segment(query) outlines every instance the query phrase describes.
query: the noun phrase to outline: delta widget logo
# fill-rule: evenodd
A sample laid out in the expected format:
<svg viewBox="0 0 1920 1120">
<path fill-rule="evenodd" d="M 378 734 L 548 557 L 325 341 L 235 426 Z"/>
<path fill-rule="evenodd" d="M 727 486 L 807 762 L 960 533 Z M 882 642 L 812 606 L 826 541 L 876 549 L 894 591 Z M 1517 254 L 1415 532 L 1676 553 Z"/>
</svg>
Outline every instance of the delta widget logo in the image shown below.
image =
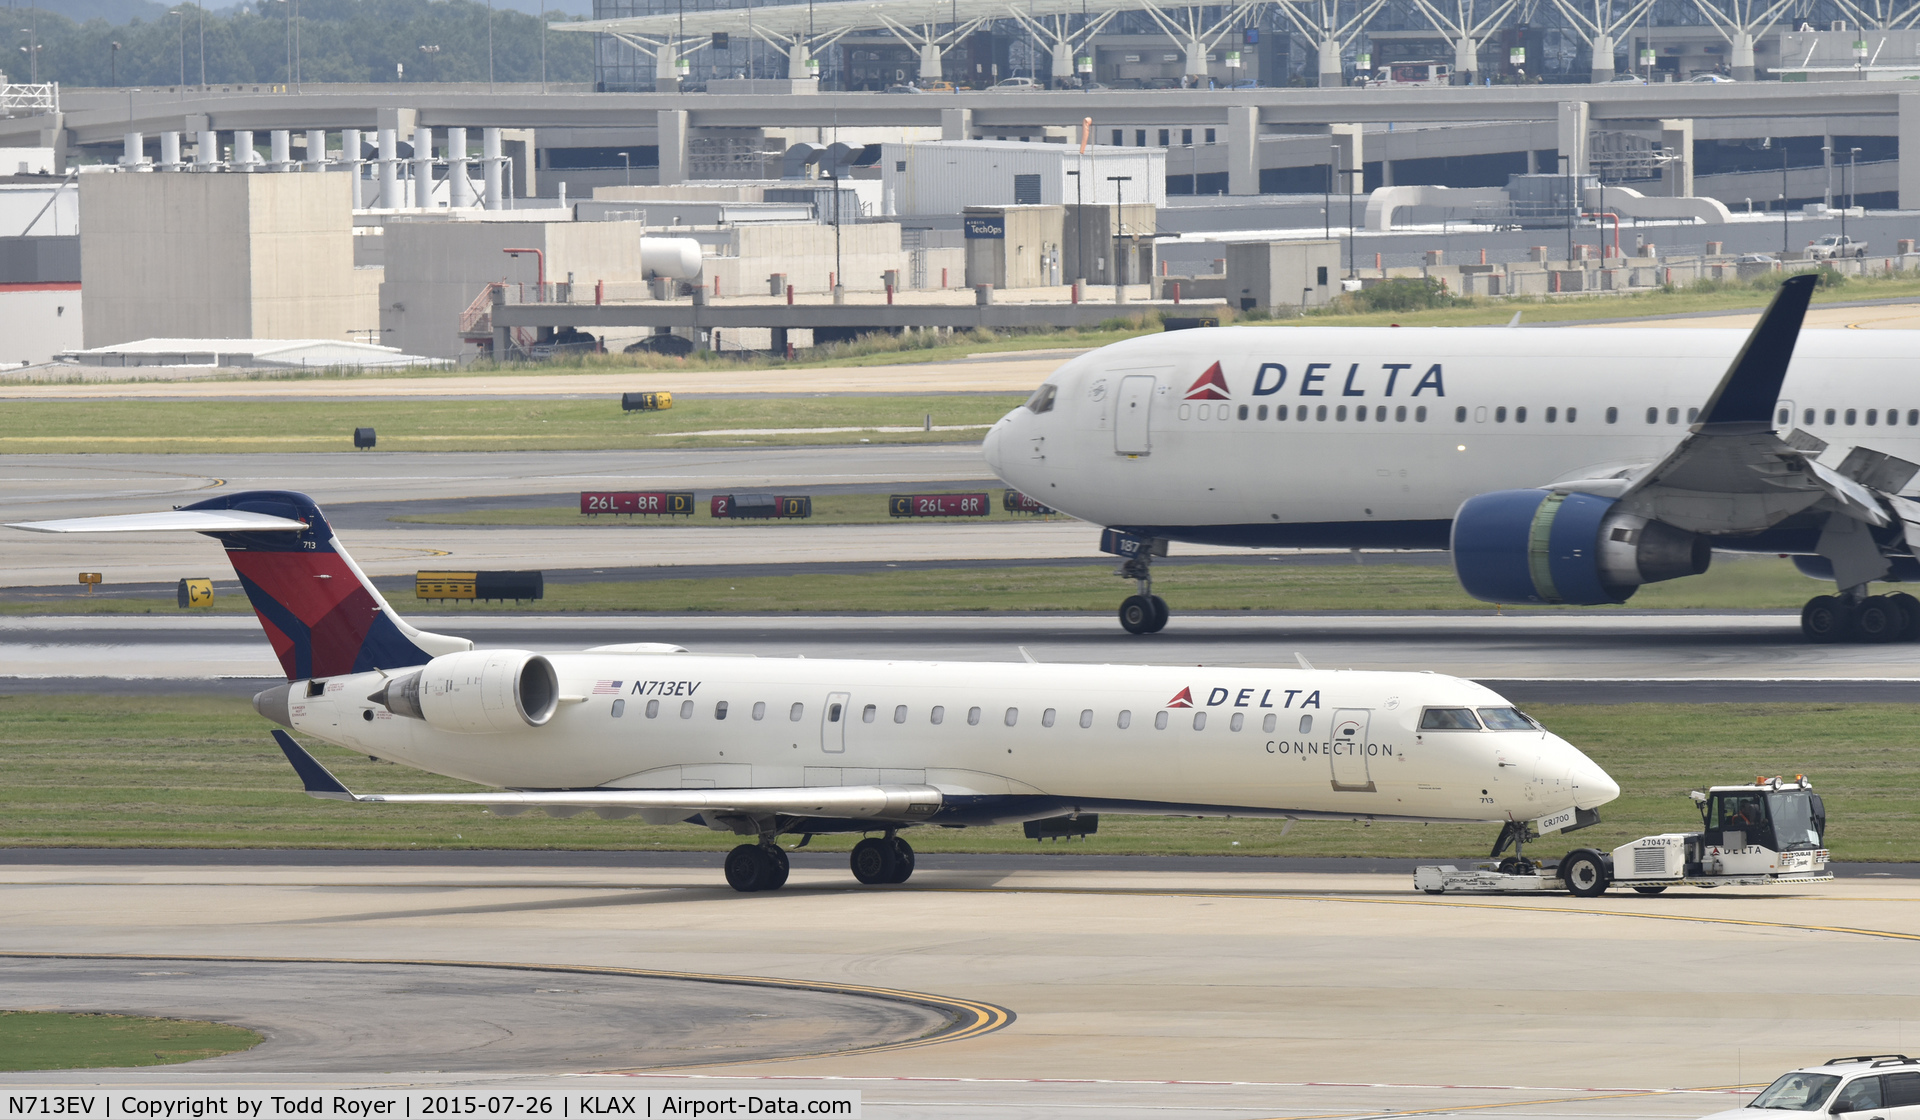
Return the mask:
<svg viewBox="0 0 1920 1120">
<path fill-rule="evenodd" d="M 1190 708 L 1194 707 L 1190 686 L 1183 689 L 1164 706 L 1170 709 L 1175 708 Z"/>
<path fill-rule="evenodd" d="M 1220 363 L 1216 361 L 1191 385 L 1184 398 L 1189 401 L 1227 401 L 1231 399 Z"/>
</svg>

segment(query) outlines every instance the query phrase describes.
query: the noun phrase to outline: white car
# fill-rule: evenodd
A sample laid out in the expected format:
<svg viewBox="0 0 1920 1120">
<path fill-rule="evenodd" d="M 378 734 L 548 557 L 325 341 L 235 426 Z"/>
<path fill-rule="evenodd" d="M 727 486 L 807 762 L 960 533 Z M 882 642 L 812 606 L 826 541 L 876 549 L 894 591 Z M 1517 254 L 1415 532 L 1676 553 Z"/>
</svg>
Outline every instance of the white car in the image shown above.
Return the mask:
<svg viewBox="0 0 1920 1120">
<path fill-rule="evenodd" d="M 1898 1054 L 1836 1058 L 1818 1066 L 1803 1067 L 1782 1076 L 1742 1108 L 1715 1113 L 1703 1120 L 1766 1120 L 1758 1114 L 1761 1110 L 1830 1114 L 1837 1117 L 1856 1117 L 1860 1120 L 1909 1120 L 1920 1115 L 1920 1060 Z"/>
<path fill-rule="evenodd" d="M 1689 83 L 1698 84 L 1711 84 L 1734 83 L 1736 79 L 1723 75 L 1709 72 L 1698 74 L 1688 79 Z"/>
</svg>

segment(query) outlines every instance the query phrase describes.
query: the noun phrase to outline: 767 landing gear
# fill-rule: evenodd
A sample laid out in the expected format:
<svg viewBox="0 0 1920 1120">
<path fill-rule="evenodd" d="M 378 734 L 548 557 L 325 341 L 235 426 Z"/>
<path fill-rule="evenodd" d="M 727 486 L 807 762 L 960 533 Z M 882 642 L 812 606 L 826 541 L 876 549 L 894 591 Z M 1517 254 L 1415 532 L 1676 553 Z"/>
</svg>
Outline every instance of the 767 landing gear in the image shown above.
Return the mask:
<svg viewBox="0 0 1920 1120">
<path fill-rule="evenodd" d="M 786 883 L 789 873 L 789 861 L 785 852 L 772 837 L 767 837 L 756 843 L 741 844 L 730 851 L 725 862 L 725 874 L 728 884 L 736 890 L 745 893 L 778 889 Z"/>
<path fill-rule="evenodd" d="M 1904 592 L 1887 595 L 1865 595 L 1865 585 L 1848 589 L 1840 594 L 1816 596 L 1804 605 L 1801 616 L 1802 633 L 1811 641 L 1823 644 L 1845 642 L 1879 643 L 1920 640 L 1920 600 Z"/>
<path fill-rule="evenodd" d="M 852 871 L 858 881 L 868 885 L 899 884 L 904 882 L 912 875 L 915 865 L 915 854 L 910 845 L 901 837 L 890 833 L 883 838 L 870 837 L 862 840 L 853 848 L 850 859 Z"/>
<path fill-rule="evenodd" d="M 1153 594 L 1150 567 L 1152 556 L 1151 549 L 1141 549 L 1123 561 L 1114 574 L 1137 582 L 1138 593 L 1123 600 L 1118 613 L 1120 623 L 1129 633 L 1140 634 L 1156 633 L 1166 626 L 1171 613 L 1164 600 Z"/>
</svg>

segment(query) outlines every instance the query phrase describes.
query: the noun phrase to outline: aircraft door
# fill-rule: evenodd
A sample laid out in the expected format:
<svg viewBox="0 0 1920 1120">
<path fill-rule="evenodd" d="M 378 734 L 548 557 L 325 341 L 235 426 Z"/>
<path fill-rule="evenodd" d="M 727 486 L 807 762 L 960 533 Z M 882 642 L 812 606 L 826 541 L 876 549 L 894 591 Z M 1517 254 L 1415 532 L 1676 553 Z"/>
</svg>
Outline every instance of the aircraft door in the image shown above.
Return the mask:
<svg viewBox="0 0 1920 1120">
<path fill-rule="evenodd" d="M 1153 394 L 1157 379 L 1152 373 L 1142 374 L 1129 374 L 1121 379 L 1115 419 L 1115 449 L 1117 454 L 1133 456 L 1150 455 L 1150 441 L 1149 424 Z"/>
<path fill-rule="evenodd" d="M 1332 789 L 1342 792 L 1374 792 L 1376 787 L 1370 776 L 1365 750 L 1371 711 L 1363 709 L 1342 709 L 1334 712 L 1330 722 L 1327 748 L 1330 760 Z"/>
<path fill-rule="evenodd" d="M 849 720 L 849 694 L 844 692 L 828 693 L 823 710 L 823 721 L 821 727 L 821 746 L 824 753 L 844 753 L 846 745 L 846 726 Z"/>
</svg>

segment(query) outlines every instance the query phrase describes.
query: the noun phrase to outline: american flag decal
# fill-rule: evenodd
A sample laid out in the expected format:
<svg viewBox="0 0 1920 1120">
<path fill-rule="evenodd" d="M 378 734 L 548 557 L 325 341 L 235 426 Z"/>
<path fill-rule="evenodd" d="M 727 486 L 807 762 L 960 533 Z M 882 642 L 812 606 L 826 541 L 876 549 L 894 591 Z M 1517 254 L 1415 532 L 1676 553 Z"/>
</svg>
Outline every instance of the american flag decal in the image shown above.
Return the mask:
<svg viewBox="0 0 1920 1120">
<path fill-rule="evenodd" d="M 596 682 L 592 690 L 593 695 L 616 694 L 621 692 L 622 681 L 616 680 L 601 680 Z"/>
</svg>

